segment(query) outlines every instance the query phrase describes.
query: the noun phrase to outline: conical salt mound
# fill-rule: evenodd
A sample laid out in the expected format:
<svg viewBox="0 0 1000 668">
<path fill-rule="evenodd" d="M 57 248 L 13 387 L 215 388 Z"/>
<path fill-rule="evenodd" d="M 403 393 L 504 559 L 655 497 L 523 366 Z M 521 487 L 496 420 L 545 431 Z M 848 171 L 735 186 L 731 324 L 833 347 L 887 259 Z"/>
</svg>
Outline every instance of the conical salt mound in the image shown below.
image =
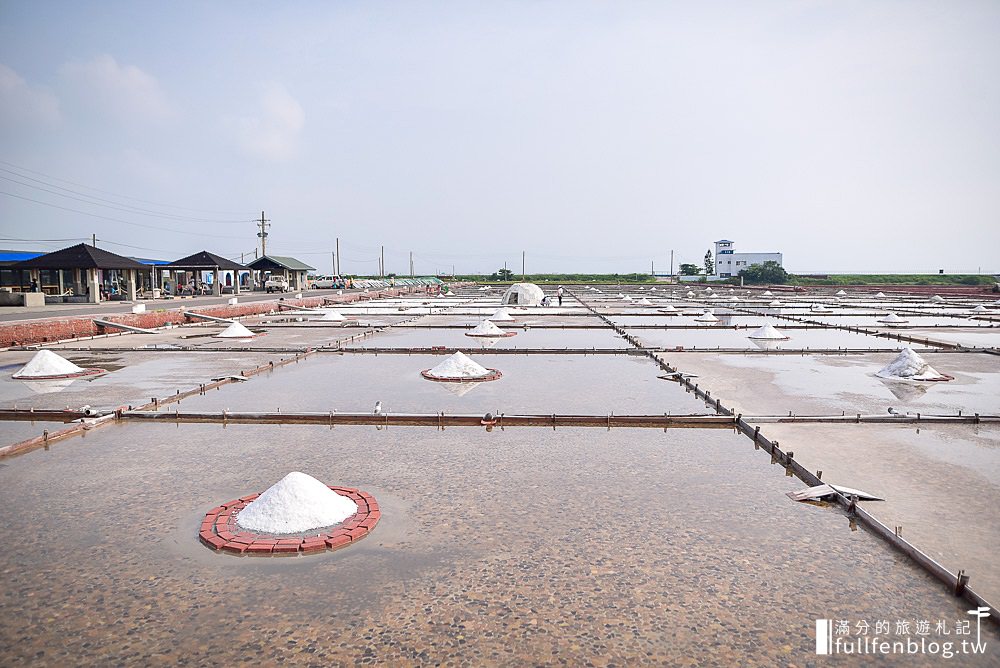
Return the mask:
<svg viewBox="0 0 1000 668">
<path fill-rule="evenodd" d="M 767 290 L 762 293 L 762 296 L 768 297 L 773 296 L 773 293 L 771 291 Z"/>
<path fill-rule="evenodd" d="M 273 534 L 298 533 L 338 524 L 357 512 L 357 506 L 354 501 L 335 492 L 318 480 L 302 472 L 291 472 L 264 492 L 237 514 L 236 521 L 239 527 L 260 533 Z"/>
<path fill-rule="evenodd" d="M 773 300 L 773 301 L 769 303 L 769 307 L 778 308 L 783 306 L 782 302 L 778 300 Z"/>
<path fill-rule="evenodd" d="M 11 377 L 18 379 L 47 378 L 62 376 L 77 375 L 85 372 L 85 370 L 55 353 L 46 349 L 38 351 L 27 364 Z"/>
<path fill-rule="evenodd" d="M 691 298 L 695 297 L 695 293 L 690 291 L 686 293 L 686 297 Z"/>
<path fill-rule="evenodd" d="M 879 292 L 874 295 L 875 298 L 885 298 L 886 296 L 884 293 L 880 292 Z"/>
<path fill-rule="evenodd" d="M 845 296 L 847 295 L 846 291 L 842 290 L 840 290 L 835 293 L 837 297 L 838 296 Z"/>
<path fill-rule="evenodd" d="M 469 332 L 468 333 L 469 335 L 478 336 L 502 336 L 506 333 L 488 319 L 485 319 Z"/>
<path fill-rule="evenodd" d="M 651 306 L 652 302 L 648 299 L 644 297 L 637 301 L 636 303 L 640 305 L 647 306 Z"/>
<path fill-rule="evenodd" d="M 510 321 L 514 319 L 511 313 L 505 308 L 498 308 L 488 319 L 492 321 Z"/>
<path fill-rule="evenodd" d="M 718 322 L 718 318 L 715 317 L 711 312 L 706 310 L 699 316 L 694 318 L 695 321 L 702 322 Z"/>
<path fill-rule="evenodd" d="M 325 314 L 320 320 L 327 321 L 344 321 L 345 319 L 343 315 L 337 311 L 330 311 Z"/>
<path fill-rule="evenodd" d="M 937 303 L 941 303 L 945 301 L 941 296 L 937 295 L 933 295 L 930 299 L 931 302 Z"/>
<path fill-rule="evenodd" d="M 714 292 L 712 291 L 714 290 L 710 287 L 706 288 L 705 292 L 710 293 Z"/>
<path fill-rule="evenodd" d="M 884 316 L 878 319 L 878 322 L 885 323 L 896 324 L 909 322 L 896 314 L 891 312 Z"/>
<path fill-rule="evenodd" d="M 250 338 L 254 337 L 254 333 L 238 322 L 234 322 L 221 332 L 215 335 L 216 338 Z"/>
<path fill-rule="evenodd" d="M 978 305 L 971 311 L 974 313 L 982 313 L 986 312 L 987 309 L 982 305 Z"/>
<path fill-rule="evenodd" d="M 461 352 L 456 352 L 439 364 L 427 372 L 430 375 L 439 378 L 476 378 L 488 375 L 491 372 L 474 361 Z"/>
<path fill-rule="evenodd" d="M 748 336 L 748 338 L 758 340 L 785 340 L 790 338 L 778 330 L 768 323 L 756 330 Z"/>
<path fill-rule="evenodd" d="M 881 378 L 930 381 L 939 380 L 950 380 L 950 377 L 939 373 L 922 358 L 910 348 L 904 348 L 897 357 L 875 375 Z"/>
<path fill-rule="evenodd" d="M 655 286 L 650 288 L 650 291 L 657 291 L 657 289 Z"/>
<path fill-rule="evenodd" d="M 672 305 L 668 304 L 667 306 L 661 309 L 659 309 L 660 312 L 669 313 L 673 313 L 677 312 L 677 309 Z"/>
</svg>

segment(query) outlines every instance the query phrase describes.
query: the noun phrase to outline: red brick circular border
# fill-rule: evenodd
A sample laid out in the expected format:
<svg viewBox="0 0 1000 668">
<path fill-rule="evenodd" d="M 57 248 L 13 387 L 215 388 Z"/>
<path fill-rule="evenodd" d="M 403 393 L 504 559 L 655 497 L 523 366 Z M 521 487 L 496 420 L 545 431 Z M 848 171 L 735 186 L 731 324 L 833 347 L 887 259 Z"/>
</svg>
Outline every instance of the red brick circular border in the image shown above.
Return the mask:
<svg viewBox="0 0 1000 668">
<path fill-rule="evenodd" d="M 455 382 L 459 383 L 476 382 L 485 382 L 499 379 L 503 375 L 498 369 L 487 369 L 490 373 L 481 376 L 456 378 L 450 377 L 440 377 L 431 374 L 429 368 L 420 372 L 425 379 L 437 382 Z"/>
<path fill-rule="evenodd" d="M 43 376 L 25 376 L 11 375 L 13 379 L 25 381 L 38 380 L 52 380 L 73 379 L 108 374 L 107 370 L 98 368 L 87 368 L 79 372 L 68 374 L 51 375 Z"/>
<path fill-rule="evenodd" d="M 506 338 L 516 336 L 518 332 L 511 331 L 507 331 L 502 333 L 498 335 L 490 334 L 475 334 L 467 332 L 466 331 L 465 336 L 476 338 Z"/>
<path fill-rule="evenodd" d="M 236 525 L 236 514 L 260 495 L 253 494 L 223 504 L 209 511 L 203 520 L 199 534 L 200 541 L 212 549 L 238 555 L 267 556 L 293 556 L 299 554 L 312 554 L 341 548 L 360 540 L 373 530 L 380 518 L 379 505 L 373 496 L 358 489 L 334 486 L 328 486 L 331 490 L 354 501 L 358 507 L 358 511 L 344 520 L 340 525 L 324 533 L 300 536 L 262 534 L 244 530 Z"/>
</svg>

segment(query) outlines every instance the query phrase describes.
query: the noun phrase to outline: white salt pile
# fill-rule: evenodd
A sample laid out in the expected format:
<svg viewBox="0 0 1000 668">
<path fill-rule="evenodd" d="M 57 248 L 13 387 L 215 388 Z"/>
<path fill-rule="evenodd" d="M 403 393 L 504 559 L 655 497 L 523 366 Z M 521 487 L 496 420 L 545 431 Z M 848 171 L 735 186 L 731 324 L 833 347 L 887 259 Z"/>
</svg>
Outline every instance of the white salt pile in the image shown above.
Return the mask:
<svg viewBox="0 0 1000 668">
<path fill-rule="evenodd" d="M 624 301 L 633 301 L 633 298 L 629 295 L 625 295 L 623 298 Z"/>
<path fill-rule="evenodd" d="M 716 318 L 709 310 L 705 310 L 700 316 L 694 318 L 695 321 L 704 322 L 718 322 L 718 318 Z"/>
<path fill-rule="evenodd" d="M 242 528 L 259 533 L 276 534 L 297 533 L 338 524 L 357 512 L 357 506 L 354 501 L 338 494 L 313 477 L 300 472 L 291 472 L 264 492 L 237 514 L 236 522 Z"/>
<path fill-rule="evenodd" d="M 705 292 L 710 293 L 714 292 L 712 291 L 714 290 L 710 287 L 707 287 L 705 291 Z"/>
<path fill-rule="evenodd" d="M 221 332 L 215 335 L 216 338 L 254 338 L 254 333 L 238 322 L 234 322 Z"/>
<path fill-rule="evenodd" d="M 648 299 L 644 297 L 639 300 L 636 303 L 640 305 L 647 306 L 651 306 L 652 302 Z"/>
<path fill-rule="evenodd" d="M 44 349 L 38 351 L 27 364 L 12 376 L 15 379 L 45 378 L 45 377 L 74 375 L 83 373 L 85 370 L 55 353 L 49 350 Z"/>
<path fill-rule="evenodd" d="M 875 298 L 885 298 L 886 296 L 884 293 L 880 292 L 879 292 L 874 295 Z"/>
<path fill-rule="evenodd" d="M 342 314 L 337 311 L 329 311 L 319 320 L 328 321 L 336 321 L 340 322 L 345 320 L 345 318 Z"/>
<path fill-rule="evenodd" d="M 824 304 L 814 304 L 811 308 L 812 312 L 823 313 L 828 313 L 833 311 L 829 307 Z"/>
<path fill-rule="evenodd" d="M 762 296 L 768 297 L 773 296 L 773 293 L 771 291 L 767 290 L 762 293 Z"/>
<path fill-rule="evenodd" d="M 945 301 L 941 296 L 937 295 L 933 295 L 930 299 L 931 302 L 936 303 L 941 303 Z"/>
<path fill-rule="evenodd" d="M 506 333 L 488 319 L 484 319 L 474 328 L 470 332 L 466 333 L 471 336 L 495 336 L 499 337 L 504 335 Z"/>
<path fill-rule="evenodd" d="M 650 291 L 657 291 L 657 289 L 655 286 L 650 288 Z"/>
<path fill-rule="evenodd" d="M 492 321 L 512 321 L 514 318 L 506 308 L 498 308 L 488 319 Z"/>
<path fill-rule="evenodd" d="M 846 291 L 842 290 L 840 290 L 835 293 L 836 295 L 837 296 L 842 296 L 840 297 L 847 296 L 847 295 Z"/>
<path fill-rule="evenodd" d="M 893 312 L 891 312 L 886 315 L 880 318 L 876 321 L 883 323 L 895 324 L 899 324 L 908 322 L 907 320 L 900 317 Z"/>
<path fill-rule="evenodd" d="M 758 340 L 786 340 L 791 338 L 778 330 L 768 323 L 751 333 L 747 338 Z"/>
<path fill-rule="evenodd" d="M 778 308 L 782 307 L 784 305 L 778 300 L 774 300 L 769 303 L 769 307 Z"/>
<path fill-rule="evenodd" d="M 619 293 L 617 296 L 618 298 L 623 299 L 625 298 L 625 294 L 623 293 Z"/>
<path fill-rule="evenodd" d="M 433 368 L 428 371 L 429 375 L 440 378 L 475 378 L 485 376 L 490 374 L 489 370 L 472 360 L 460 351 L 455 353 Z"/>
<path fill-rule="evenodd" d="M 982 313 L 986 312 L 987 309 L 982 305 L 978 305 L 971 311 L 974 313 Z"/>
<path fill-rule="evenodd" d="M 691 298 L 695 297 L 695 293 L 691 291 L 690 291 L 686 293 L 687 298 Z"/>
<path fill-rule="evenodd" d="M 667 306 L 661 309 L 659 309 L 660 312 L 667 313 L 676 313 L 677 309 L 672 305 L 667 304 Z"/>
<path fill-rule="evenodd" d="M 912 349 L 907 347 L 902 350 L 897 357 L 875 375 L 882 378 L 927 381 L 936 381 L 951 380 L 952 378 L 938 372 L 916 353 Z"/>
</svg>

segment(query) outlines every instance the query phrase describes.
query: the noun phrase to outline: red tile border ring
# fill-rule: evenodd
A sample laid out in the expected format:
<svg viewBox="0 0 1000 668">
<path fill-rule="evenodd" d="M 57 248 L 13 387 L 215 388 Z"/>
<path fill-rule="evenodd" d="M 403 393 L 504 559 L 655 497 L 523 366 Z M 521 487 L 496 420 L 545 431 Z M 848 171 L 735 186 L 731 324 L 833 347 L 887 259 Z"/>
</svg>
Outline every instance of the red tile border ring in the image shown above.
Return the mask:
<svg viewBox="0 0 1000 668">
<path fill-rule="evenodd" d="M 328 486 L 331 490 L 342 496 L 349 498 L 357 504 L 359 510 L 338 525 L 331 528 L 298 534 L 265 534 L 248 531 L 237 526 L 236 517 L 241 510 L 258 497 L 259 493 L 239 498 L 216 507 L 208 512 L 202 522 L 199 533 L 199 541 L 214 550 L 237 555 L 266 556 L 292 556 L 313 554 L 341 548 L 359 541 L 374 529 L 381 516 L 379 505 L 373 496 L 358 489 L 335 486 Z"/>
<path fill-rule="evenodd" d="M 511 331 L 507 331 L 500 334 L 475 334 L 468 332 L 465 333 L 465 336 L 476 338 L 504 338 L 516 336 L 519 332 Z"/>
<path fill-rule="evenodd" d="M 486 369 L 489 373 L 481 376 L 465 377 L 460 378 L 436 376 L 430 373 L 431 369 L 427 369 L 420 372 L 425 379 L 437 382 L 456 382 L 460 383 L 493 381 L 498 379 L 503 375 L 498 369 Z"/>
</svg>

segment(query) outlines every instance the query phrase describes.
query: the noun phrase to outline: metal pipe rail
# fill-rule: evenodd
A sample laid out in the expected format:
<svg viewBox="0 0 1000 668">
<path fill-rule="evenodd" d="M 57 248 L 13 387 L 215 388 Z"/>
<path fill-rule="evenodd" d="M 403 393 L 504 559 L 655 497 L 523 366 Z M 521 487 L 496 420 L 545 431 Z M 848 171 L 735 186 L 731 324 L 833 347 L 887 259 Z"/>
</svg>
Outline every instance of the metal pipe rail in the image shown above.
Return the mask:
<svg viewBox="0 0 1000 668">
<path fill-rule="evenodd" d="M 189 423 L 244 424 L 306 424 L 331 425 L 409 426 L 540 427 L 589 427 L 614 428 L 630 427 L 653 428 L 734 428 L 736 419 L 715 414 L 693 415 L 561 415 L 557 414 L 539 415 L 496 415 L 494 421 L 486 423 L 483 415 L 433 413 L 429 414 L 388 413 L 384 414 L 325 412 L 196 412 L 133 410 L 120 412 L 119 417 L 125 421 L 160 421 Z"/>
</svg>

